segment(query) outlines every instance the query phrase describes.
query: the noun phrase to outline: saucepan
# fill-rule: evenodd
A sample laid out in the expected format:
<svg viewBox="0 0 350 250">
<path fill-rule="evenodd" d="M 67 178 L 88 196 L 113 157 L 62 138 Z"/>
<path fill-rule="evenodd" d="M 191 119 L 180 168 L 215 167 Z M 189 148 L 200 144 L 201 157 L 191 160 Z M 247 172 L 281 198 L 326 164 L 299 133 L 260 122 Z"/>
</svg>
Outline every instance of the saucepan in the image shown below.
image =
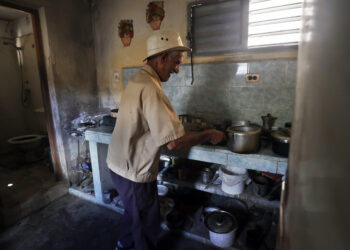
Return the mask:
<svg viewBox="0 0 350 250">
<path fill-rule="evenodd" d="M 288 128 L 281 128 L 277 130 L 272 132 L 271 131 L 270 137 L 271 135 L 272 145 L 272 150 L 277 154 L 286 157 L 288 157 L 289 151 L 290 137 L 291 139 L 290 129 Z"/>
<path fill-rule="evenodd" d="M 229 127 L 226 131 L 227 139 L 228 137 L 227 145 L 230 150 L 237 153 L 253 153 L 258 151 L 260 145 L 260 141 L 261 127 L 258 125 L 249 123 L 248 125 L 233 126 Z"/>
</svg>

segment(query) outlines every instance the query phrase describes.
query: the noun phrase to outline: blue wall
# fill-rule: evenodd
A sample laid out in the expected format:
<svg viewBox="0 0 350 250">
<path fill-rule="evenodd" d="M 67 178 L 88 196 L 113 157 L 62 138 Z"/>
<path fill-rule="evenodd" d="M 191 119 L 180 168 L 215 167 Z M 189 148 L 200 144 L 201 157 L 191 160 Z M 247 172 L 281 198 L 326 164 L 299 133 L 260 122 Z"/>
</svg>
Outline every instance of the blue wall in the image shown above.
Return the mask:
<svg viewBox="0 0 350 250">
<path fill-rule="evenodd" d="M 283 126 L 285 122 L 292 121 L 296 76 L 296 59 L 276 59 L 241 63 L 229 62 L 194 64 L 194 82 L 191 86 L 191 72 L 190 65 L 185 65 L 181 66 L 180 73 L 171 77 L 168 82 L 163 83 L 163 87 L 173 106 L 178 115 L 183 114 L 188 114 L 205 119 L 210 122 L 218 123 L 225 119 L 236 120 L 248 120 L 262 124 L 261 116 L 270 113 L 278 118 L 275 125 L 279 126 Z M 260 73 L 260 83 L 245 83 L 245 73 Z M 137 72 L 139 68 L 123 68 L 124 85 Z"/>
</svg>

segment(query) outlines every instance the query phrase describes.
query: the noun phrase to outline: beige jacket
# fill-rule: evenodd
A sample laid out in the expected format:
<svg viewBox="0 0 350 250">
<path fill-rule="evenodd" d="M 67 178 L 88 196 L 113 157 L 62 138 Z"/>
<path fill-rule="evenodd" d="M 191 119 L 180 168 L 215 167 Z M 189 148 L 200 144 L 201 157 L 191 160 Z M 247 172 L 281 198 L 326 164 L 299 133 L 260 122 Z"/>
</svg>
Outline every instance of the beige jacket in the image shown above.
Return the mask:
<svg viewBox="0 0 350 250">
<path fill-rule="evenodd" d="M 123 93 L 119 109 L 118 116 L 115 128 L 113 132 L 111 142 L 108 149 L 107 160 L 108 167 L 114 172 L 123 177 L 135 182 L 149 182 L 157 179 L 159 159 L 161 146 L 184 135 L 185 131 L 162 88 L 160 79 L 157 74 L 149 65 L 145 65 L 138 73 L 129 80 L 128 84 Z"/>
</svg>

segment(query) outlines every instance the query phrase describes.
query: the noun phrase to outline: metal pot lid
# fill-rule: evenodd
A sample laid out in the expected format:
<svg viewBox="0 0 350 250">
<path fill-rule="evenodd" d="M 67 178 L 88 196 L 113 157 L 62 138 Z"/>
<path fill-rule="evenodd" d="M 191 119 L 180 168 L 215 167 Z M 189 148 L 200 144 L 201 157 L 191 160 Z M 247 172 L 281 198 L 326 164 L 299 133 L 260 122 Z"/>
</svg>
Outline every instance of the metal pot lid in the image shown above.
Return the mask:
<svg viewBox="0 0 350 250">
<path fill-rule="evenodd" d="M 261 129 L 261 127 L 257 125 L 253 124 L 249 124 L 251 125 L 234 126 L 229 127 L 226 131 L 229 133 L 240 134 L 251 134 L 260 133 Z"/>
<path fill-rule="evenodd" d="M 290 131 L 288 131 L 285 129 L 278 129 L 278 130 L 271 132 L 271 136 L 272 138 L 285 143 L 289 143 L 290 139 Z"/>
<path fill-rule="evenodd" d="M 229 213 L 224 211 L 215 211 L 213 212 L 208 214 L 205 219 L 205 224 L 209 230 L 215 233 L 224 234 L 230 232 L 235 228 L 237 227 L 237 223 L 233 216 Z"/>
</svg>

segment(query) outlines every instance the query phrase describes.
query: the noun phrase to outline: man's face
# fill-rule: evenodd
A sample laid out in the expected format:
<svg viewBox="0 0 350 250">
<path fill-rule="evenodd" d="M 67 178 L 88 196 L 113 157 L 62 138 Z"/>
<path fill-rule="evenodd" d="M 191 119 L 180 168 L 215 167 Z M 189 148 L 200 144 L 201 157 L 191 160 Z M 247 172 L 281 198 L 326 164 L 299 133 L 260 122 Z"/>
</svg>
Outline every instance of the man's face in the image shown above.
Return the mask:
<svg viewBox="0 0 350 250">
<path fill-rule="evenodd" d="M 171 77 L 169 76 L 173 73 L 177 73 L 179 72 L 179 68 L 183 60 L 183 52 L 180 52 L 175 55 L 167 54 L 166 57 L 162 58 L 161 61 L 161 66 L 159 69 L 158 73 L 160 78 L 162 82 L 166 82 Z"/>
</svg>

